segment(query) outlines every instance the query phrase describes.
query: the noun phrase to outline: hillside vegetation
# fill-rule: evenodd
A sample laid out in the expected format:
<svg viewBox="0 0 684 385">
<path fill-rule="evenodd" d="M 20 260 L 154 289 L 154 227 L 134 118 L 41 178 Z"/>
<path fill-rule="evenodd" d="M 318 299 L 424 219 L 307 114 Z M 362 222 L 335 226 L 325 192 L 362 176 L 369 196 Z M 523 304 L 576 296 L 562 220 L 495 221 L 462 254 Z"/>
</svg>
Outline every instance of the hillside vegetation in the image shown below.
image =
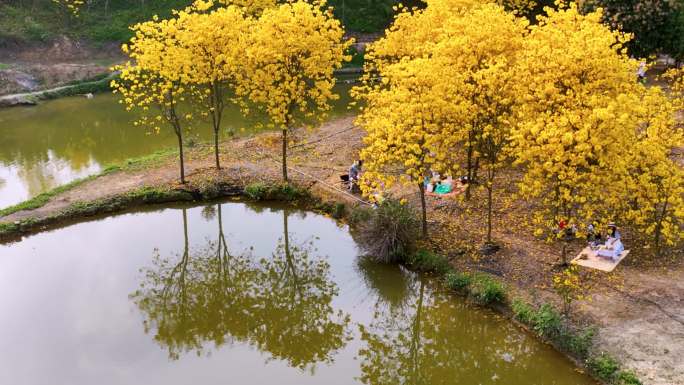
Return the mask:
<svg viewBox="0 0 684 385">
<path fill-rule="evenodd" d="M 149 20 L 154 14 L 163 17 L 170 16 L 172 9 L 181 9 L 190 4 L 192 0 L 88 0 L 80 11 L 78 17 L 73 16 L 69 11 L 50 0 L 9 0 L 0 2 L 0 44 L 48 41 L 60 35 L 64 35 L 75 38 L 82 38 L 98 43 L 127 41 L 132 35 L 129 26 L 142 21 Z M 382 30 L 391 22 L 394 12 L 392 8 L 397 2 L 396 0 L 332 0 L 328 3 L 335 8 L 335 14 L 345 25 L 347 30 L 355 32 L 377 32 Z"/>
</svg>

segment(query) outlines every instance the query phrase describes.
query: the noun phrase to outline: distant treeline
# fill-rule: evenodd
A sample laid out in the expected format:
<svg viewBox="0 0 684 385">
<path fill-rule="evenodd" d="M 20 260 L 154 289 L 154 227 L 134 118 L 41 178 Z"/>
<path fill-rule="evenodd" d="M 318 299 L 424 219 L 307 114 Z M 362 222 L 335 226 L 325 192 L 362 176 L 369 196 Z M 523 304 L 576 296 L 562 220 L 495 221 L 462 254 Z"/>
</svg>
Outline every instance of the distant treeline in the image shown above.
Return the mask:
<svg viewBox="0 0 684 385">
<path fill-rule="evenodd" d="M 4 40 L 15 41 L 47 41 L 58 35 L 67 35 L 79 38 L 85 38 L 96 42 L 127 41 L 131 36 L 129 26 L 157 15 L 161 17 L 168 16 L 172 9 L 180 9 L 190 4 L 193 0 L 86 0 L 77 18 L 51 0 L 0 0 L 0 46 Z M 612 26 L 634 34 L 634 39 L 628 46 L 633 56 L 644 57 L 655 54 L 666 54 L 681 62 L 684 57 L 684 0 L 580 0 L 581 7 L 588 11 L 601 7 L 605 9 L 605 21 Z M 390 24 L 395 12 L 393 7 L 401 1 L 395 0 L 328 0 L 329 4 L 334 7 L 336 16 L 343 22 L 347 30 L 357 32 L 380 32 Z M 537 15 L 542 14 L 544 6 L 553 6 L 553 0 L 496 0 L 509 8 L 515 8 L 533 21 Z M 401 2 L 407 7 L 421 7 L 425 4 L 420 0 L 409 0 Z"/>
</svg>

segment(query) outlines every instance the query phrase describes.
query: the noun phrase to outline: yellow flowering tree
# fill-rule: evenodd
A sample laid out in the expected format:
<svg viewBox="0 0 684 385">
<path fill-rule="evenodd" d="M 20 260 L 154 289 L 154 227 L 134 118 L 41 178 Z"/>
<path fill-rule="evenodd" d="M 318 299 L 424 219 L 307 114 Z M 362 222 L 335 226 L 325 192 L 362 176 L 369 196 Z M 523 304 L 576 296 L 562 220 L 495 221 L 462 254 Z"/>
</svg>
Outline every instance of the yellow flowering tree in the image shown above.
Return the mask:
<svg viewBox="0 0 684 385">
<path fill-rule="evenodd" d="M 684 110 L 684 66 L 679 68 L 672 68 L 667 71 L 662 75 L 661 79 L 668 83 L 670 93 L 672 97 L 673 104 L 675 108 L 681 111 Z"/>
<path fill-rule="evenodd" d="M 443 97 L 449 87 L 443 81 L 446 67 L 438 65 L 430 59 L 406 60 L 384 68 L 382 75 L 382 82 L 373 86 L 368 85 L 355 91 L 356 97 L 366 103 L 356 122 L 367 131 L 364 140 L 365 147 L 360 155 L 364 163 L 364 170 L 361 186 L 364 194 L 371 196 L 375 192 L 391 188 L 396 183 L 417 187 L 420 197 L 422 212 L 422 228 L 423 236 L 427 236 L 427 225 L 424 178 L 433 171 L 444 172 L 448 169 L 448 153 L 444 147 L 445 119 L 458 114 L 460 106 L 451 103 Z"/>
<path fill-rule="evenodd" d="M 335 83 L 334 71 L 342 66 L 343 62 L 351 59 L 344 53 L 353 41 L 343 41 L 344 31 L 339 21 L 334 18 L 331 9 L 325 8 L 325 1 L 310 3 L 298 1 L 266 9 L 252 27 L 251 39 L 244 52 L 245 78 L 238 90 L 238 94 L 246 96 L 251 102 L 268 114 L 272 125 L 281 129 L 282 135 L 282 167 L 283 179 L 287 181 L 287 160 L 288 132 L 307 119 L 322 119 L 330 106 L 329 102 L 339 97 L 331 91 Z"/>
<path fill-rule="evenodd" d="M 573 265 L 560 272 L 553 275 L 553 286 L 554 290 L 560 297 L 563 303 L 563 313 L 567 316 L 570 311 L 572 302 L 575 300 L 582 300 L 584 297 L 584 292 L 579 271 L 577 265 Z"/>
<path fill-rule="evenodd" d="M 429 2 L 426 10 L 402 12 L 385 37 L 368 48 L 366 75 L 363 86 L 356 89 L 355 93 L 367 106 L 360 121 L 369 134 L 366 139 L 368 147 L 364 151 L 369 189 L 378 188 L 371 183 L 391 184 L 396 179 L 397 167 L 395 163 L 404 157 L 404 146 L 417 146 L 413 153 L 417 160 L 418 169 L 405 168 L 405 183 L 422 182 L 423 176 L 431 170 L 453 174 L 460 169 L 461 150 L 465 150 L 468 177 L 472 179 L 480 157 L 487 172 L 485 186 L 488 190 L 487 231 L 487 242 L 491 242 L 492 198 L 497 171 L 505 162 L 516 101 L 519 78 L 514 70 L 515 58 L 521 49 L 528 22 L 509 13 L 495 3 L 436 0 Z M 407 143 L 386 149 L 385 142 L 407 135 Z M 417 111 L 425 111 L 426 118 L 420 121 L 407 115 Z M 411 133 L 422 131 L 425 138 L 418 142 L 411 142 Z M 375 148 L 375 141 L 381 143 L 379 148 Z"/>
<path fill-rule="evenodd" d="M 651 239 L 645 241 L 654 246 L 656 254 L 660 254 L 662 245 L 674 246 L 682 239 L 684 220 L 684 170 L 672 157 L 673 148 L 684 146 L 684 135 L 677 125 L 675 114 L 677 99 L 670 99 L 658 86 L 646 90 L 634 100 L 635 118 L 634 140 L 625 153 L 627 168 L 627 173 L 623 181 L 625 196 L 623 208 L 624 219 L 639 233 Z"/>
<path fill-rule="evenodd" d="M 181 184 L 185 182 L 183 143 L 183 129 L 192 115 L 181 112 L 186 97 L 194 92 L 191 86 L 184 85 L 177 69 L 182 62 L 181 48 L 177 41 L 178 21 L 174 19 L 160 20 L 154 20 L 133 26 L 135 35 L 130 42 L 121 48 L 133 60 L 114 68 L 121 71 L 119 80 L 112 81 L 111 88 L 122 95 L 122 101 L 128 111 L 135 110 L 141 115 L 135 124 L 152 127 L 155 132 L 159 132 L 162 125 L 167 125 L 172 129 L 178 140 Z"/>
<path fill-rule="evenodd" d="M 521 87 L 520 82 L 524 80 L 515 69 L 516 57 L 520 54 L 528 23 L 526 19 L 518 18 L 492 2 L 469 8 L 463 13 L 448 20 L 444 25 L 446 38 L 434 46 L 433 59 L 452 72 L 442 80 L 449 84 L 448 93 L 443 95 L 451 103 L 466 106 L 449 120 L 454 123 L 444 126 L 443 141 L 457 140 L 456 147 L 451 143 L 445 143 L 445 151 L 461 155 L 460 149 L 465 147 L 468 177 L 473 178 L 477 167 L 483 167 L 485 172 L 484 186 L 487 190 L 487 220 L 486 243 L 492 243 L 492 205 L 495 179 L 500 168 L 507 162 L 512 122 L 518 118 L 515 113 Z M 458 165 L 451 165 L 450 170 L 458 169 Z M 452 162 L 458 162 L 458 158 L 452 158 Z"/>
<path fill-rule="evenodd" d="M 513 139 L 517 163 L 525 166 L 525 173 L 520 184 L 520 193 L 523 197 L 535 200 L 537 205 L 533 217 L 537 235 L 545 234 L 548 240 L 569 238 L 585 233 L 586 225 L 594 220 L 603 223 L 611 220 L 614 214 L 611 209 L 619 206 L 623 195 L 616 180 L 624 175 L 626 166 L 624 152 L 630 138 L 632 94 L 639 91 L 635 75 L 637 63 L 627 57 L 623 46 L 628 37 L 601 24 L 601 12 L 580 15 L 575 4 L 567 7 L 556 11 L 548 9 L 549 16 L 540 18 L 539 24 L 532 27 L 516 66 L 522 84 L 527 85 L 519 91 L 523 101 L 519 114 L 526 117 L 514 128 Z M 564 264 L 566 245 L 563 242 L 562 260 Z M 564 222 L 567 228 L 562 230 L 558 224 Z"/>
<path fill-rule="evenodd" d="M 179 64 L 176 68 L 183 84 L 194 88 L 197 92 L 193 100 L 200 109 L 201 114 L 209 116 L 213 130 L 216 169 L 220 169 L 219 138 L 223 113 L 228 102 L 238 103 L 231 95 L 235 94 L 236 84 L 240 79 L 242 54 L 249 36 L 249 31 L 252 21 L 244 16 L 241 10 L 233 6 L 229 6 L 207 13 L 191 13 L 181 12 L 177 13 L 178 24 L 176 41 L 179 46 L 175 50 Z"/>
</svg>

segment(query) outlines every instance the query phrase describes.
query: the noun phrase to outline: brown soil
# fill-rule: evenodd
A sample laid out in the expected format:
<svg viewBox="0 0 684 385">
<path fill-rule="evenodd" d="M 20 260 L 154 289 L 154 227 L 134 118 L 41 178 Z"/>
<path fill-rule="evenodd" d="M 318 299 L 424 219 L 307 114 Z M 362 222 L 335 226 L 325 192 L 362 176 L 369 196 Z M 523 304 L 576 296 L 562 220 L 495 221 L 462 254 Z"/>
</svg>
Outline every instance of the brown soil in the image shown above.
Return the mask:
<svg viewBox="0 0 684 385">
<path fill-rule="evenodd" d="M 599 327 L 598 341 L 600 349 L 610 352 L 628 368 L 632 369 L 649 385 L 684 385 L 684 262 L 680 254 L 667 259 L 648 258 L 647 250 L 639 250 L 637 241 L 625 234 L 625 242 L 634 251 L 612 274 L 583 270 L 588 299 L 574 303 L 572 317 L 579 324 L 591 323 Z M 515 190 L 516 171 L 511 171 L 501 176 L 497 189 L 501 192 L 495 204 L 494 238 L 503 248 L 492 256 L 481 256 L 477 250 L 484 237 L 484 194 L 475 188 L 471 200 L 429 198 L 430 245 L 445 253 L 459 269 L 484 271 L 499 276 L 515 293 L 537 303 L 558 301 L 549 284 L 559 258 L 559 246 L 540 241 L 531 236 L 526 220 L 531 204 L 509 198 Z M 356 204 L 355 199 L 338 191 L 340 174 L 345 173 L 362 146 L 363 131 L 353 126 L 353 117 L 332 121 L 313 131 L 297 131 L 291 144 L 289 161 L 291 181 L 310 188 L 319 197 Z M 279 181 L 279 133 L 266 133 L 255 137 L 225 142 L 222 149 L 223 169 L 219 172 L 213 169 L 211 147 L 202 147 L 188 151 L 188 187 L 228 181 L 241 186 L 256 180 Z M 77 201 L 90 202 L 121 194 L 146 186 L 180 187 L 177 181 L 177 164 L 173 158 L 151 169 L 123 171 L 100 177 L 53 198 L 42 208 L 19 212 L 0 219 L 0 223 L 47 217 L 58 213 Z M 397 190 L 396 195 L 417 203 L 417 194 L 411 190 Z M 570 254 L 576 253 L 582 245 L 578 243 L 573 246 Z"/>
<path fill-rule="evenodd" d="M 111 45 L 103 47 L 94 47 L 87 43 L 62 36 L 49 43 L 19 44 L 10 44 L 0 45 L 0 56 L 2 64 L 9 65 L 9 69 L 0 70 L 0 95 L 28 92 L 55 87 L 68 82 L 85 80 L 100 74 L 109 72 L 109 66 L 124 60 L 118 45 Z"/>
</svg>

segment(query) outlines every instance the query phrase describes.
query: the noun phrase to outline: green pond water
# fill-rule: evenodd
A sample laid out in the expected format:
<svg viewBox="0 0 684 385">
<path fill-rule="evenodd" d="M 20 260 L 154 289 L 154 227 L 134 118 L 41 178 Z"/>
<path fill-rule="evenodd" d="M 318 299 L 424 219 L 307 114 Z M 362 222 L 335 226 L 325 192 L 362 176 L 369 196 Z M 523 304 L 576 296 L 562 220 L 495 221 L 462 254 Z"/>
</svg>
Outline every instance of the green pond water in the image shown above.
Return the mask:
<svg viewBox="0 0 684 385">
<path fill-rule="evenodd" d="M 102 168 L 125 160 L 150 154 L 158 150 L 176 146 L 176 138 L 172 131 L 162 129 L 159 134 L 151 134 L 149 129 L 133 126 L 134 115 L 126 111 L 118 102 L 118 96 L 103 92 L 92 99 L 81 97 L 70 97 L 44 102 L 37 106 L 0 109 L 0 209 L 21 202 L 60 185 L 99 172 Z M 245 135 L 254 132 L 250 127 L 264 120 L 260 115 L 245 119 L 237 108 L 228 108 L 224 115 L 222 137 L 228 137 L 231 132 L 235 135 Z M 335 117 L 348 113 L 350 84 L 342 82 L 335 87 L 340 99 L 334 102 L 330 116 Z M 194 127 L 186 134 L 188 139 L 196 142 L 213 140 L 212 132 L 208 122 L 197 122 L 198 127 Z M 351 78 L 343 78 L 343 82 Z"/>
<path fill-rule="evenodd" d="M 118 215 L 33 235 L 17 243 L 0 245 L 0 384 L 26 385 L 189 384 L 408 384 L 429 385 L 442 384 L 581 385 L 594 383 L 557 352 L 491 312 L 470 305 L 444 291 L 438 283 L 397 266 L 378 265 L 358 256 L 359 251 L 347 228 L 323 216 L 284 207 L 227 202 L 197 207 L 176 206 Z"/>
</svg>

